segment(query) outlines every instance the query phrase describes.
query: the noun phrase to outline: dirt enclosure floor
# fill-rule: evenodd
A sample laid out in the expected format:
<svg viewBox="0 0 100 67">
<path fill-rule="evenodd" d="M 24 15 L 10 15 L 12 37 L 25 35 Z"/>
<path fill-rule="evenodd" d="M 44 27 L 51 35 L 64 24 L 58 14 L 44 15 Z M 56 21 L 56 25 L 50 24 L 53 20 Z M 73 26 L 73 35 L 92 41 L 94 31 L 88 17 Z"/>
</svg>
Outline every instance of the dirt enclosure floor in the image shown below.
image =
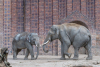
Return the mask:
<svg viewBox="0 0 100 67">
<path fill-rule="evenodd" d="M 31 58 L 29 55 L 29 60 L 24 60 L 24 55 L 18 55 L 18 60 L 13 60 L 13 56 L 11 55 L 9 55 L 8 58 L 8 62 L 10 62 L 11 66 L 14 67 L 100 67 L 100 56 L 93 56 L 93 60 L 86 60 L 87 55 L 79 55 L 79 60 L 65 59 L 67 60 L 60 60 L 60 57 L 62 56 L 52 56 L 44 55 L 46 56 L 42 55 L 44 56 L 40 55 L 39 56 L 37 60 L 30 60 Z M 71 59 L 73 57 L 72 55 Z"/>
</svg>

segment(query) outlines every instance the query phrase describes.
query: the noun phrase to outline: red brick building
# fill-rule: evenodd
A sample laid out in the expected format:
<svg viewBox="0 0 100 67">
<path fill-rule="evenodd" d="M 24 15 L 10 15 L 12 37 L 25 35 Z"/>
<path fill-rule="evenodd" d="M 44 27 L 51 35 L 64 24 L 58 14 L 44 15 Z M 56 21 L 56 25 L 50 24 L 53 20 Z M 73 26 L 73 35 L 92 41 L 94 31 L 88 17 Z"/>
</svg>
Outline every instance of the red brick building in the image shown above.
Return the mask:
<svg viewBox="0 0 100 67">
<path fill-rule="evenodd" d="M 92 37 L 92 51 L 94 55 L 100 54 L 100 20 L 100 0 L 0 0 L 0 47 L 4 47 L 5 46 L 9 48 L 9 52 L 11 55 L 12 51 L 12 38 L 18 33 L 25 31 L 29 32 L 33 32 L 38 33 L 38 34 L 40 37 L 40 44 L 42 44 L 47 33 L 51 26 L 55 24 L 69 23 L 72 22 L 81 24 L 87 26 L 91 33 Z M 47 48 L 50 50 L 48 54 L 51 55 L 59 55 L 60 53 L 60 42 L 56 40 L 57 41 L 53 41 L 53 43 L 50 43 Z M 42 48 L 40 48 L 40 54 L 47 54 L 42 51 Z"/>
</svg>

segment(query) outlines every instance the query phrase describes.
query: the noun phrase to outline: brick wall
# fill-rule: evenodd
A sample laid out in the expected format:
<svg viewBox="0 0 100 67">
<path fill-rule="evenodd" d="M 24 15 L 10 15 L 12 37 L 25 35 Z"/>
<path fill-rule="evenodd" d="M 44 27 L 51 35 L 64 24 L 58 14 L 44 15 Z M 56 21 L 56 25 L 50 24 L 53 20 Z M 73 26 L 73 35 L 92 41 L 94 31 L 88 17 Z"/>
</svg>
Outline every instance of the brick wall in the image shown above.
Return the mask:
<svg viewBox="0 0 100 67">
<path fill-rule="evenodd" d="M 76 23 L 76 22 L 80 23 L 85 24 L 87 25 L 91 33 L 92 37 L 92 42 L 93 48 L 92 50 L 94 55 L 100 54 L 100 52 L 97 52 L 98 49 L 99 51 L 100 37 L 99 21 L 100 7 L 100 1 L 98 0 L 0 0 L 0 39 L 1 37 L 0 43 L 1 43 L 0 47 L 4 47 L 4 46 L 8 47 L 10 52 L 8 53 L 12 54 L 12 48 L 11 50 L 12 43 L 12 39 L 16 34 L 24 31 L 38 33 L 38 34 L 40 38 L 40 44 L 42 44 L 46 36 L 48 31 L 52 25 L 57 24 L 67 23 L 72 22 Z M 47 48 L 49 48 L 49 53 L 44 53 L 42 49 L 42 47 L 40 47 L 40 53 L 41 55 L 45 54 L 52 55 L 60 55 L 61 53 L 61 46 L 59 40 L 56 40 L 49 44 L 48 44 Z M 21 53 L 22 55 L 24 50 L 25 53 L 24 49 Z M 35 46 L 34 49 L 35 50 L 36 50 Z M 25 1 L 27 2 L 24 2 Z"/>
</svg>

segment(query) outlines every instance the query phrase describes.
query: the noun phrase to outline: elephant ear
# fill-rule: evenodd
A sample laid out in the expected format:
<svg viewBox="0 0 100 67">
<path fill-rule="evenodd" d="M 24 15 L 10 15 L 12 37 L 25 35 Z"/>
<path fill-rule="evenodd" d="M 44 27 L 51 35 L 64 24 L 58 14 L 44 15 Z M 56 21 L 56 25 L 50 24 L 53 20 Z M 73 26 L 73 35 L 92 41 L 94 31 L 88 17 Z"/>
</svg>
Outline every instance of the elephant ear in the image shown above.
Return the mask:
<svg viewBox="0 0 100 67">
<path fill-rule="evenodd" d="M 58 28 L 55 28 L 57 36 L 58 34 L 59 36 L 59 32 Z"/>
<path fill-rule="evenodd" d="M 30 42 L 31 36 L 31 34 L 29 34 L 27 38 L 28 42 Z"/>
<path fill-rule="evenodd" d="M 59 35 L 59 30 L 57 26 L 55 25 L 54 25 L 50 28 L 54 30 L 57 35 Z"/>
<path fill-rule="evenodd" d="M 17 34 L 17 36 L 15 38 L 16 41 L 18 41 L 20 37 L 20 34 Z"/>
</svg>

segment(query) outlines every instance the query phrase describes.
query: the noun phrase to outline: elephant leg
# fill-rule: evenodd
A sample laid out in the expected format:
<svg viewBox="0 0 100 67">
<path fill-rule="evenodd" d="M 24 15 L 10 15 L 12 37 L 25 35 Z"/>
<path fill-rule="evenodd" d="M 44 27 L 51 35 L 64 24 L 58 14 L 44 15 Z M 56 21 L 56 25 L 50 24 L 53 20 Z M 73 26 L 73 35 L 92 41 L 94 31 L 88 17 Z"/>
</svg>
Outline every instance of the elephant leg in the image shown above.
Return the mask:
<svg viewBox="0 0 100 67">
<path fill-rule="evenodd" d="M 62 44 L 61 46 L 61 56 L 60 60 L 65 60 L 64 48 Z"/>
<path fill-rule="evenodd" d="M 85 46 L 86 50 L 87 50 L 88 56 L 86 59 L 87 60 L 92 60 L 92 56 L 91 47 L 91 43 L 89 43 L 89 44 Z"/>
<path fill-rule="evenodd" d="M 33 48 L 31 48 L 29 49 L 31 56 L 31 60 L 32 60 L 36 59 L 34 57 L 34 53 Z"/>
<path fill-rule="evenodd" d="M 67 44 L 62 44 L 64 45 L 64 49 L 62 50 L 64 50 L 64 54 L 68 56 L 70 58 L 72 54 L 67 52 L 69 51 L 68 50 L 70 46 L 70 44 L 65 45 Z"/>
<path fill-rule="evenodd" d="M 79 48 L 74 48 L 74 55 L 73 60 L 78 60 L 79 55 L 78 54 Z"/>
<path fill-rule="evenodd" d="M 30 43 L 26 42 L 25 44 L 31 55 L 31 60 L 34 60 L 34 54 L 33 47 Z M 28 54 L 27 53 L 27 55 L 28 55 Z"/>
<path fill-rule="evenodd" d="M 61 60 L 65 60 L 65 55 L 66 55 L 70 58 L 72 56 L 70 55 L 72 54 L 68 53 L 68 49 L 70 45 L 71 44 L 67 45 L 69 44 L 66 45 L 65 43 L 62 43 L 61 48 L 61 57 L 62 55 Z"/>
<path fill-rule="evenodd" d="M 13 51 L 13 59 L 16 60 L 17 60 L 17 50 L 15 48 Z"/>
<path fill-rule="evenodd" d="M 79 54 L 78 56 L 78 52 L 81 46 L 82 47 L 84 44 L 86 39 L 85 36 L 82 36 L 81 33 L 78 33 L 74 38 L 73 43 L 74 51 L 74 55 L 73 59 L 76 60 L 78 60 Z"/>
<path fill-rule="evenodd" d="M 17 60 L 17 47 L 15 46 L 16 44 L 13 40 L 12 44 L 13 54 L 13 59 L 16 60 Z"/>
<path fill-rule="evenodd" d="M 77 40 L 79 39 L 76 39 L 73 43 L 74 51 L 74 55 L 73 60 L 78 60 L 79 55 L 78 54 L 79 49 L 79 45 L 83 44 Z"/>
<path fill-rule="evenodd" d="M 61 44 L 61 55 L 62 55 L 61 59 L 65 59 L 65 55 L 67 55 L 70 59 L 71 55 L 72 54 L 68 53 L 68 49 L 71 44 L 69 37 L 66 35 L 65 31 L 62 31 L 61 34 L 61 40 L 60 38 Z"/>
<path fill-rule="evenodd" d="M 28 60 L 29 52 L 28 48 L 26 51 L 26 54 L 24 60 Z"/>
<path fill-rule="evenodd" d="M 31 45 L 30 44 L 28 49 L 31 55 L 31 60 L 34 60 L 34 55 L 33 46 Z"/>
</svg>

